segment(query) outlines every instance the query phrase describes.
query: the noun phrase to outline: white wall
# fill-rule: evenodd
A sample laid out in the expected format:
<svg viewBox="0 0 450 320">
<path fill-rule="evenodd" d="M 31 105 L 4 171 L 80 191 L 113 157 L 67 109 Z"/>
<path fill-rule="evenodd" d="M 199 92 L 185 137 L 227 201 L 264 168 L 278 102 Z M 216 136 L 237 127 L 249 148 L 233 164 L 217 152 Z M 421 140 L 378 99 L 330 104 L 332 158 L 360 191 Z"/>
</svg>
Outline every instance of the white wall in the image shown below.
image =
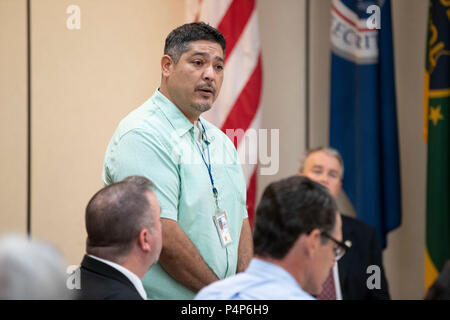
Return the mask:
<svg viewBox="0 0 450 320">
<path fill-rule="evenodd" d="M 395 60 L 399 134 L 401 165 L 402 197 L 402 226 L 391 234 L 388 239 L 388 247 L 384 254 L 387 273 L 391 286 L 392 297 L 402 299 L 422 299 L 425 293 L 424 276 L 425 227 L 426 163 L 426 145 L 422 139 L 423 117 L 423 87 L 427 25 L 428 1 L 420 0 L 393 0 L 393 17 Z"/>
<path fill-rule="evenodd" d="M 279 129 L 280 148 L 279 169 L 277 175 L 258 176 L 258 189 L 257 204 L 265 187 L 269 183 L 295 173 L 298 168 L 298 161 L 300 153 L 305 147 L 305 66 L 305 0 L 291 0 L 275 1 L 267 0 L 258 0 L 258 10 L 260 25 L 260 33 L 262 48 L 263 70 L 263 87 L 261 103 L 262 113 L 262 128 L 269 129 Z"/>
<path fill-rule="evenodd" d="M 26 0 L 0 0 L 0 132 L 0 148 L 1 152 L 0 163 L 0 175 L 3 179 L 0 185 L 0 234 L 5 232 L 17 232 L 22 233 L 26 232 L 27 206 L 27 59 Z"/>
</svg>

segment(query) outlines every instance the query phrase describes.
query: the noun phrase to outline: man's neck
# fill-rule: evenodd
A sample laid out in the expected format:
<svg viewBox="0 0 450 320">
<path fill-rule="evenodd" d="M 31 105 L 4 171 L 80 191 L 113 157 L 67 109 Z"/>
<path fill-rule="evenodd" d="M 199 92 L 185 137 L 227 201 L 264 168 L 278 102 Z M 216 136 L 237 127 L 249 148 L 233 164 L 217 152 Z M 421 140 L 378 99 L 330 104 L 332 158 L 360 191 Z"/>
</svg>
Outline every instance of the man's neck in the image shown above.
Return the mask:
<svg viewBox="0 0 450 320">
<path fill-rule="evenodd" d="M 174 104 L 183 114 L 193 125 L 196 125 L 197 120 L 198 121 L 200 114 L 190 114 L 186 112 L 171 100 L 170 99 L 168 99 L 174 103 Z"/>
<path fill-rule="evenodd" d="M 136 257 L 128 257 L 121 265 L 125 268 L 126 268 L 132 272 L 136 275 L 141 279 L 142 279 L 149 268 L 142 268 L 142 262 L 138 261 L 137 262 L 138 258 Z"/>
<path fill-rule="evenodd" d="M 200 115 L 201 114 L 191 114 L 187 112 L 182 108 L 174 102 L 169 93 L 168 90 L 165 89 L 165 86 L 161 85 L 159 89 L 159 92 L 162 94 L 178 108 L 181 112 L 191 123 L 195 125 Z"/>
</svg>

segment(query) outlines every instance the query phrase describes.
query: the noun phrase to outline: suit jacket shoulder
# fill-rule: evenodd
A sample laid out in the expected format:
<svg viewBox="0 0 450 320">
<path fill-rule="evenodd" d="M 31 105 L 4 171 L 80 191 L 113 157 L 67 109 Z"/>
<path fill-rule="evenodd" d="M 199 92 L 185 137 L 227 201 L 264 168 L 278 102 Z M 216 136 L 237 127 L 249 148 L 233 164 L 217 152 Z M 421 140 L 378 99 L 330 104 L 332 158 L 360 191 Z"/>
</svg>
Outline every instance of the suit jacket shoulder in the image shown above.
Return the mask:
<svg viewBox="0 0 450 320">
<path fill-rule="evenodd" d="M 79 298 L 82 300 L 142 300 L 142 298 L 131 281 L 123 274 L 114 268 L 102 262 L 85 255 L 82 261 L 80 269 L 81 279 L 81 288 L 79 294 Z"/>
<path fill-rule="evenodd" d="M 366 231 L 370 230 L 371 232 L 375 233 L 375 228 L 359 219 L 341 214 L 341 217 L 344 225 L 344 223 L 350 228 L 355 228 L 355 227 L 360 229 Z"/>
<path fill-rule="evenodd" d="M 375 229 L 371 226 L 355 218 L 342 215 L 342 226 L 343 240 L 351 240 L 352 246 L 344 256 L 339 260 L 338 265 L 342 295 L 344 300 L 383 299 L 390 299 L 387 280 L 385 276 L 382 260 L 382 252 L 377 238 Z M 375 266 L 375 274 L 379 269 L 378 276 L 374 275 L 373 281 L 369 280 L 370 284 L 375 284 L 375 288 L 369 289 L 367 282 L 374 273 L 373 269 L 368 269 L 369 266 Z"/>
</svg>

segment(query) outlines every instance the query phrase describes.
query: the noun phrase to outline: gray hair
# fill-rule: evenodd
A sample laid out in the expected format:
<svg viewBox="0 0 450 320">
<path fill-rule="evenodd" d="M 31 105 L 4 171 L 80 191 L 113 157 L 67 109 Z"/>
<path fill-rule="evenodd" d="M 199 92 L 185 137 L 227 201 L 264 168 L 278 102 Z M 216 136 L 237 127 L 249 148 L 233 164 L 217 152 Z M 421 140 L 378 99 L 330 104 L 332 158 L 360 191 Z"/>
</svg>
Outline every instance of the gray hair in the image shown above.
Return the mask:
<svg viewBox="0 0 450 320">
<path fill-rule="evenodd" d="M 310 155 L 315 152 L 321 151 L 327 154 L 328 156 L 336 158 L 340 164 L 341 168 L 341 177 L 339 178 L 343 179 L 344 173 L 344 165 L 343 160 L 341 155 L 336 149 L 329 147 L 324 147 L 320 146 L 315 148 L 306 150 L 301 157 L 300 160 L 299 172 L 301 173 L 304 172 L 306 160 L 309 156 Z"/>
<path fill-rule="evenodd" d="M 18 235 L 7 235 L 0 238 L 0 300 L 15 300 L 19 299 L 29 300 L 42 299 L 46 300 L 51 299 L 67 299 L 74 298 L 71 292 L 66 286 L 67 275 L 65 270 L 66 264 L 57 249 L 50 245 Z"/>
</svg>

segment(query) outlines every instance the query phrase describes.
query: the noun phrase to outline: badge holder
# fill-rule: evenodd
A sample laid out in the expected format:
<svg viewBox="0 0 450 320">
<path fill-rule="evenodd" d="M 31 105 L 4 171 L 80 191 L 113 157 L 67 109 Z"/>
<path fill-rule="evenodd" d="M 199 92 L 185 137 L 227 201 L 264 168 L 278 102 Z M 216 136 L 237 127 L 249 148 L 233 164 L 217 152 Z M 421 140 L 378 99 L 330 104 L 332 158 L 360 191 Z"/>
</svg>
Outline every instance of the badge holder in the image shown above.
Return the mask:
<svg viewBox="0 0 450 320">
<path fill-rule="evenodd" d="M 232 240 L 230 231 L 226 212 L 220 209 L 218 205 L 218 202 L 217 191 L 214 187 L 214 194 L 216 205 L 216 212 L 213 218 L 219 237 L 220 240 L 223 248 L 227 247 L 228 245 L 232 243 Z"/>
<path fill-rule="evenodd" d="M 216 213 L 213 218 L 221 243 L 224 248 L 233 242 L 232 241 L 228 223 L 227 216 L 225 211 L 221 211 L 217 210 Z"/>
</svg>

